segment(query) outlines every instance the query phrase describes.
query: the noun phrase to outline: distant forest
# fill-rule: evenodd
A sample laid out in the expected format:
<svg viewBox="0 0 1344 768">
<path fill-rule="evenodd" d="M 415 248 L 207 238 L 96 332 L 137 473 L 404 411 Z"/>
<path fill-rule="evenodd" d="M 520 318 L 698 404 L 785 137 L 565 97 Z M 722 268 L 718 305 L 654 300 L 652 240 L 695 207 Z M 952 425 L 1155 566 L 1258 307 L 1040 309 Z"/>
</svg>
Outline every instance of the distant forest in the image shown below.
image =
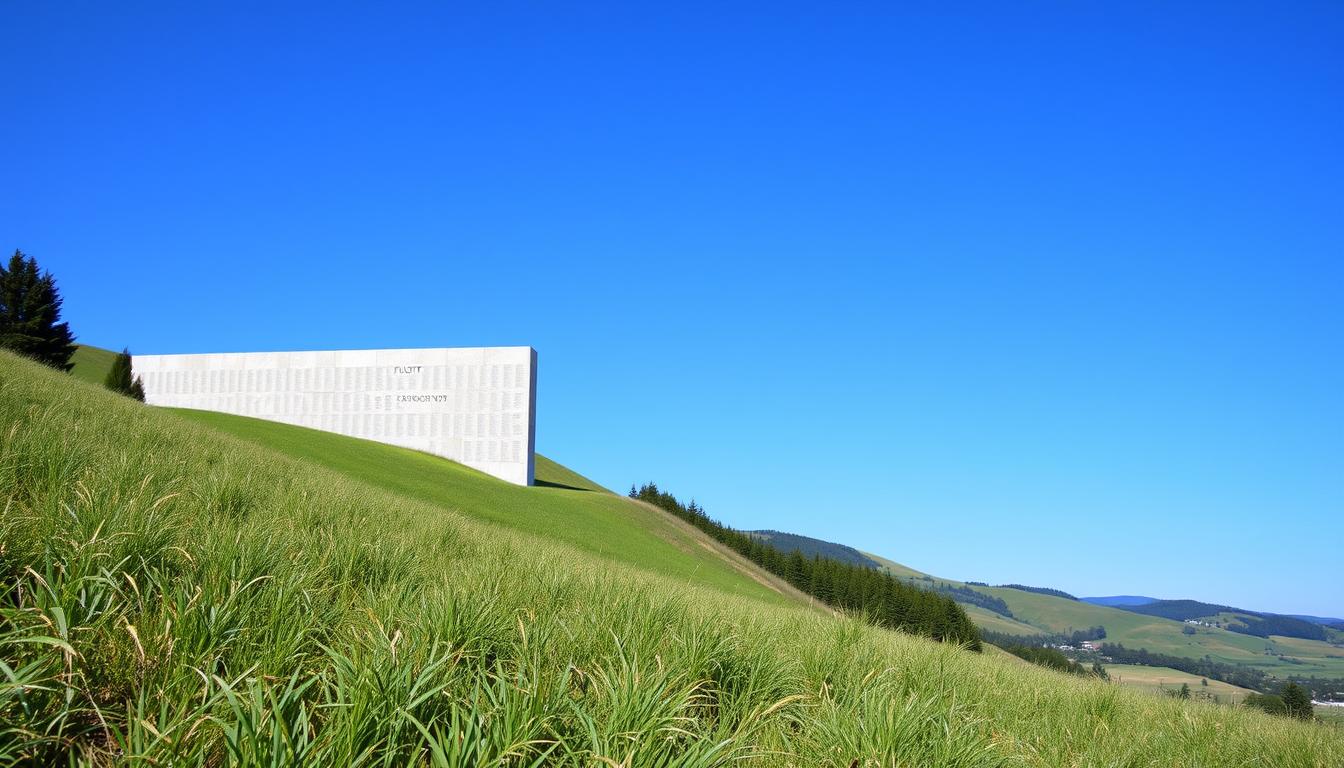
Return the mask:
<svg viewBox="0 0 1344 768">
<path fill-rule="evenodd" d="M 1057 649 L 1035 645 L 1010 644 L 1005 646 L 999 646 L 1004 650 L 1031 663 L 1071 674 L 1083 676 L 1096 676 L 1108 680 L 1108 675 L 1099 662 L 1094 662 L 1090 670 L 1073 660 Z"/>
<path fill-rule="evenodd" d="M 1061 633 L 1026 635 L 1020 635 L 997 632 L 989 630 L 981 630 L 982 640 L 1001 648 L 1007 648 L 1013 645 L 1027 645 L 1031 646 L 1052 645 L 1078 645 L 1084 641 L 1093 641 L 1106 638 L 1106 632 L 1103 626 L 1098 625 L 1084 630 L 1077 630 L 1070 633 Z"/>
<path fill-rule="evenodd" d="M 907 578 L 909 583 L 918 585 L 925 589 L 950 597 L 959 602 L 978 606 L 1008 618 L 1014 618 L 1012 613 L 1007 604 L 1002 598 L 975 590 L 968 586 L 954 584 L 947 582 L 938 581 L 929 576 L 925 576 L 921 579 Z"/>
<path fill-rule="evenodd" d="M 820 556 L 825 558 L 870 568 L 879 568 L 880 564 L 854 548 L 844 545 L 799 535 L 772 530 L 746 531 L 747 535 L 769 543 L 782 552 L 800 551 L 806 557 Z"/>
<path fill-rule="evenodd" d="M 1223 626 L 1230 631 L 1260 637 L 1268 637 L 1272 635 L 1324 641 L 1330 637 L 1327 629 L 1319 624 L 1287 616 L 1259 613 L 1224 605 L 1211 604 L 1193 600 L 1163 600 L 1147 604 L 1115 607 L 1131 612 L 1182 621 L 1210 617 L 1222 612 L 1239 614 L 1238 619 L 1245 625 L 1228 622 Z"/>
<path fill-rule="evenodd" d="M 949 597 L 908 585 L 884 571 L 818 556 L 806 557 L 797 549 L 787 553 L 749 534 L 729 527 L 711 518 L 694 501 L 684 505 L 671 494 L 660 490 L 653 482 L 637 488 L 632 486 L 629 496 L 653 504 L 688 522 L 768 571 L 785 579 L 796 588 L 830 606 L 860 614 L 876 625 L 964 645 L 978 652 L 982 649 L 979 631 L 960 606 Z"/>
</svg>

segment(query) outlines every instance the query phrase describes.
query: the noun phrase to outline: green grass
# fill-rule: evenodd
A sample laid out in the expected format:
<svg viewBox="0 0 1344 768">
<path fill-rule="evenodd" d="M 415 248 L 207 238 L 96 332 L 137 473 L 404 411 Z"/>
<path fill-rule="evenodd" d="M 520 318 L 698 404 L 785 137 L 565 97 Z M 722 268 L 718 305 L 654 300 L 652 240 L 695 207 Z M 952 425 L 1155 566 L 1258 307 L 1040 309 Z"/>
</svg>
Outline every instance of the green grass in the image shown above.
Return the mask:
<svg viewBox="0 0 1344 768">
<path fill-rule="evenodd" d="M 1032 667 L 994 652 L 981 655 L 678 575 L 604 551 L 503 524 L 403 478 L 405 492 L 346 473 L 348 456 L 321 461 L 276 449 L 230 434 L 196 419 L 147 407 L 0 353 L 0 662 L 0 763 L 162 765 L 292 765 L 969 766 L 1330 766 L 1344 753 L 1344 731 L 1227 707 L 1175 700 Z M 527 495 L 493 497 L 458 477 L 451 481 L 482 499 L 526 499 L 521 515 L 551 497 L 598 503 L 606 494 L 549 488 L 516 489 Z M 420 472 L 436 472 L 406 452 L 395 454 Z"/>
<path fill-rule="evenodd" d="M 726 589 L 771 600 L 783 598 L 728 564 L 716 553 L 704 549 L 699 538 L 650 509 L 635 511 L 614 500 L 603 503 L 573 502 L 552 495 L 530 496 L 515 489 L 499 490 L 496 483 L 450 462 L 388 446 L 241 417 L 197 411 L 181 411 L 183 415 L 235 435 L 329 467 L 400 494 L 458 508 L 469 515 L 539 535 L 560 539 L 600 555 L 688 579 L 699 579 Z M 967 613 L 983 629 L 1008 633 L 1066 632 L 1100 624 L 1108 629 L 1107 641 L 1160 653 L 1197 658 L 1208 655 L 1220 662 L 1252 665 L 1271 673 L 1344 677 L 1344 650 L 1325 643 L 1276 637 L 1267 640 L 1220 629 L 1202 629 L 1194 636 L 1183 635 L 1181 622 L 1019 590 L 976 587 L 1005 599 L 1014 615 L 1014 620 L 968 604 Z M 578 489 L 610 494 L 606 488 L 538 454 L 536 461 L 536 481 L 547 491 Z M 73 376 L 100 385 L 116 353 L 83 345 L 76 352 Z M 926 574 L 879 556 L 869 555 L 897 575 L 920 579 Z"/>
<path fill-rule="evenodd" d="M 535 457 L 535 481 L 537 485 L 590 491 L 604 493 L 611 493 L 611 491 L 591 480 L 537 453 Z"/>
<path fill-rule="evenodd" d="M 1184 684 L 1189 685 L 1193 695 L 1213 695 L 1220 702 L 1231 704 L 1240 704 L 1246 696 L 1254 691 L 1212 679 L 1205 680 L 1199 676 L 1164 667 L 1159 667 L 1119 664 L 1109 664 L 1105 667 L 1113 683 L 1161 693 L 1177 690 Z"/>
<path fill-rule="evenodd" d="M 180 417 L 336 472 L 406 498 L 425 502 L 495 525 L 563 543 L 603 559 L 627 564 L 681 580 L 773 602 L 793 602 L 733 567 L 717 550 L 703 546 L 707 539 L 696 536 L 664 514 L 607 492 L 543 486 L 524 487 L 502 482 L 483 473 L 430 454 L 326 432 L 245 417 L 205 411 L 174 410 Z M 596 488 L 582 477 L 539 457 L 536 474 L 541 481 L 565 486 L 585 484 Z"/>
<path fill-rule="evenodd" d="M 82 381 L 96 385 L 102 385 L 116 357 L 117 353 L 113 351 L 86 345 L 79 345 L 71 359 L 74 366 L 71 372 L 72 376 Z"/>
</svg>

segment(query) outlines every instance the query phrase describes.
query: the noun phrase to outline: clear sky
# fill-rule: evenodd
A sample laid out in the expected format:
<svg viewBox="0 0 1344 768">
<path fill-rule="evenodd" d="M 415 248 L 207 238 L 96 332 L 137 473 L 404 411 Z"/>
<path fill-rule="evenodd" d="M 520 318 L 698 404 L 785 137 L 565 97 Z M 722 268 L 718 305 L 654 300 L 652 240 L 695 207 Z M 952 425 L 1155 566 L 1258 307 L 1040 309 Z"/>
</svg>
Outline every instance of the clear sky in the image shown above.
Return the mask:
<svg viewBox="0 0 1344 768">
<path fill-rule="evenodd" d="M 651 479 L 738 528 L 771 527 L 848 543 L 944 577 L 1053 586 L 1083 595 L 1126 593 L 1203 599 L 1256 609 L 1344 615 L 1344 4 L 1334 3 L 990 3 L 957 7 L 773 3 L 630 9 L 634 5 L 324 3 L 277 12 L 266 3 L 5 4 L 0 11 L 0 248 L 22 248 L 56 274 L 81 341 L 145 353 L 531 344 L 540 352 L 538 450 L 618 490 Z"/>
</svg>

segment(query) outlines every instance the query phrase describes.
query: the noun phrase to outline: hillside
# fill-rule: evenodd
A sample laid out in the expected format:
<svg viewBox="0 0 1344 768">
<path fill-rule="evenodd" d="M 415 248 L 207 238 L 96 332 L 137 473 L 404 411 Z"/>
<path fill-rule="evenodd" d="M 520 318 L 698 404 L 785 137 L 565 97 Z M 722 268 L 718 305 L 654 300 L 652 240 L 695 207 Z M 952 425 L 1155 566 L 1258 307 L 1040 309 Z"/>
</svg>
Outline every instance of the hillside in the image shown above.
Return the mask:
<svg viewBox="0 0 1344 768">
<path fill-rule="evenodd" d="M 1142 605 L 1122 606 L 1125 610 L 1146 615 L 1159 616 L 1179 621 L 1197 621 L 1225 628 L 1231 631 L 1261 637 L 1279 636 L 1314 640 L 1327 641 L 1336 639 L 1339 634 L 1321 624 L 1295 617 L 1256 612 L 1229 606 L 1212 604 L 1193 600 L 1183 599 L 1179 600 L 1162 600 Z"/>
<path fill-rule="evenodd" d="M 1186 634 L 1187 625 L 1175 620 L 1077 601 L 1001 588 L 981 588 L 986 592 L 1002 598 L 1018 620 L 1049 632 L 1065 632 L 1097 625 L 1106 627 L 1106 643 L 1119 643 L 1131 649 L 1144 648 L 1151 652 L 1197 659 L 1206 656 L 1217 662 L 1247 665 L 1273 675 L 1344 677 L 1344 650 L 1320 641 L 1276 636 L 1261 638 L 1213 627 L 1196 627 L 1193 634 Z"/>
<path fill-rule="evenodd" d="M 0 734 L 0 761 L 144 764 L 495 764 L 760 765 L 1328 765 L 1344 748 L 1340 731 L 1231 708 L 1178 702 L 887 631 L 808 609 L 712 560 L 700 560 L 653 531 L 639 539 L 647 558 L 624 555 L 618 543 L 648 522 L 598 491 L 513 487 L 459 468 L 439 472 L 414 452 L 363 453 L 342 442 L 318 451 L 306 430 L 271 432 L 146 407 L 0 352 L 0 487 L 4 494 L 0 650 L 10 674 L 0 697 Z M 601 542 L 560 537 L 566 512 Z M 390 480 L 373 477 L 403 461 L 412 467 Z M 264 440 L 303 442 L 277 451 Z"/>
<path fill-rule="evenodd" d="M 1100 625 L 1106 629 L 1105 643 L 1120 643 L 1130 650 L 1145 649 L 1151 652 L 1192 659 L 1208 658 L 1217 663 L 1244 665 L 1273 676 L 1344 678 L 1344 651 L 1336 630 L 1326 629 L 1330 642 L 1277 635 L 1258 637 L 1217 627 L 1199 626 L 1187 633 L 1187 625 L 1175 619 L 1141 614 L 1129 609 L 1095 604 L 1092 599 L 1075 600 L 1009 588 L 970 586 L 973 591 L 1004 601 L 1011 617 L 965 604 L 969 616 L 984 630 L 1020 635 L 1045 634 L 1066 634 Z M 926 586 L 946 584 L 959 588 L 968 586 L 963 582 L 937 578 L 892 561 L 869 554 L 891 572 Z M 1224 622 L 1237 618 L 1223 615 Z"/>
<path fill-rule="evenodd" d="M 536 468 L 539 485 L 530 488 L 497 481 L 485 474 L 433 455 L 393 446 L 285 424 L 208 411 L 174 410 L 181 418 L 337 472 L 399 496 L 438 505 L 491 524 L 567 544 L 594 556 L 730 592 L 769 601 L 790 602 L 765 574 L 744 561 L 730 561 L 706 539 L 677 525 L 666 515 L 607 492 L 576 489 L 586 482 L 573 472 L 539 456 Z"/>
<path fill-rule="evenodd" d="M 87 345 L 78 345 L 71 361 L 74 367 L 71 371 L 71 375 L 80 380 L 95 385 L 101 385 L 112 366 L 117 354 L 113 351 Z"/>
<path fill-rule="evenodd" d="M 1113 607 L 1144 605 L 1150 603 L 1157 602 L 1159 598 L 1154 598 L 1142 596 L 1126 595 L 1120 595 L 1118 596 L 1088 597 L 1079 598 L 1083 601 L 1098 605 Z"/>
<path fill-rule="evenodd" d="M 772 530 L 756 530 L 745 532 L 750 536 L 769 543 L 777 549 L 783 552 L 799 551 L 808 558 L 818 556 L 865 567 L 874 568 L 879 567 L 877 562 L 852 547 L 809 537 Z"/>
</svg>

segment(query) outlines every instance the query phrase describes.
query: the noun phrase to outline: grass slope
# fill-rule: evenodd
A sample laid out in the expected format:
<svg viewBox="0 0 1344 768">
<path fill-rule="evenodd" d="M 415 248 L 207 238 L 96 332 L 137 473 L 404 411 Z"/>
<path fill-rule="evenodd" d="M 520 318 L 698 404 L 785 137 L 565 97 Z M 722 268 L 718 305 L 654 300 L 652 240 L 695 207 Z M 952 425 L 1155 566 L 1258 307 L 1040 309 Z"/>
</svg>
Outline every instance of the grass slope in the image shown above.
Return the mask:
<svg viewBox="0 0 1344 768">
<path fill-rule="evenodd" d="M 1340 731 L 1225 707 L 1170 700 L 1033 667 L 996 653 L 978 655 L 812 611 L 664 576 L 566 544 L 490 523 L 131 401 L 0 352 L 0 662 L 0 763 L 15 760 L 162 765 L 350 764 L 521 765 L 538 758 L 551 764 L 1056 766 L 1073 765 L 1336 765 L 1344 747 Z"/>
<path fill-rule="evenodd" d="M 524 487 L 510 484 L 441 457 L 394 446 L 311 429 L 216 412 L 176 409 L 172 412 L 185 419 L 320 466 L 403 497 L 433 504 L 485 522 L 567 544 L 599 558 L 628 564 L 687 582 L 711 586 L 728 592 L 775 602 L 793 601 L 732 565 L 717 549 L 711 548 L 660 512 L 602 490 L 574 490 L 575 485 L 594 485 L 551 461 L 538 461 L 537 477 L 547 485 Z"/>
<path fill-rule="evenodd" d="M 791 590 L 739 558 L 734 558 L 653 508 L 630 506 L 617 497 L 602 500 L 571 497 L 557 491 L 580 489 L 603 494 L 611 493 L 590 480 L 538 454 L 536 472 L 539 489 L 522 489 L 497 483 L 479 473 L 429 455 L 332 434 L 236 416 L 199 411 L 179 411 L 185 417 L 301 459 L 307 459 L 397 493 L 455 508 L 469 515 L 523 531 L 561 540 L 599 555 L 687 579 L 697 579 L 734 592 L 775 600 Z M 1322 643 L 1284 638 L 1262 639 L 1214 629 L 1186 637 L 1179 622 L 1017 590 L 976 587 L 1005 599 L 1016 619 L 1010 619 L 974 606 L 965 606 L 975 623 L 988 630 L 1026 635 L 1044 631 L 1063 632 L 1100 624 L 1107 628 L 1109 641 L 1161 653 L 1197 657 L 1207 654 L 1220 661 L 1250 664 L 1272 671 L 1291 669 L 1293 673 L 1344 676 L 1344 651 Z M 100 385 L 116 353 L 83 345 L 76 353 L 74 376 Z M 926 575 L 887 559 L 864 553 L 897 575 L 918 579 Z"/>
<path fill-rule="evenodd" d="M 87 345 L 78 345 L 74 354 L 71 359 L 74 366 L 70 374 L 79 380 L 96 385 L 102 385 L 116 357 L 117 353 L 113 351 Z"/>
<path fill-rule="evenodd" d="M 542 486 L 565 488 L 576 490 L 583 490 L 611 494 L 611 491 L 591 480 L 537 453 L 535 457 L 535 484 Z"/>
</svg>

